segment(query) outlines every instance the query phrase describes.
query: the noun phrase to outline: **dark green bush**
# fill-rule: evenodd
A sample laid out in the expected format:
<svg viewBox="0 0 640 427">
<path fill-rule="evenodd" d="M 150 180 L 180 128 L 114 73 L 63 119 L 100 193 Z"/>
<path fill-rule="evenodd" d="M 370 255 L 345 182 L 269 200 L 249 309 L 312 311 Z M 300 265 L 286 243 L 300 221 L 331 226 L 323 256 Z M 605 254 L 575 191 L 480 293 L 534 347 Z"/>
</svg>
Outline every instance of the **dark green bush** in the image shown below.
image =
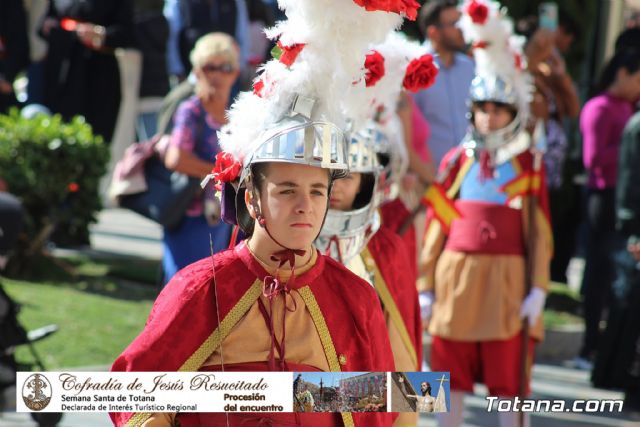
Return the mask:
<svg viewBox="0 0 640 427">
<path fill-rule="evenodd" d="M 88 225 L 96 220 L 95 215 L 102 208 L 98 191 L 100 178 L 104 175 L 109 156 L 109 150 L 100 136 L 94 136 L 90 126 L 80 117 L 76 117 L 69 123 L 64 123 L 60 115 L 48 116 L 42 114 L 30 119 L 22 118 L 17 110 L 13 108 L 8 115 L 0 115 L 0 177 L 8 183 L 9 191 L 21 199 L 26 212 L 24 237 L 18 245 L 16 257 L 17 264 L 23 264 L 30 257 L 42 254 L 44 246 L 53 231 L 72 234 L 86 232 Z"/>
</svg>

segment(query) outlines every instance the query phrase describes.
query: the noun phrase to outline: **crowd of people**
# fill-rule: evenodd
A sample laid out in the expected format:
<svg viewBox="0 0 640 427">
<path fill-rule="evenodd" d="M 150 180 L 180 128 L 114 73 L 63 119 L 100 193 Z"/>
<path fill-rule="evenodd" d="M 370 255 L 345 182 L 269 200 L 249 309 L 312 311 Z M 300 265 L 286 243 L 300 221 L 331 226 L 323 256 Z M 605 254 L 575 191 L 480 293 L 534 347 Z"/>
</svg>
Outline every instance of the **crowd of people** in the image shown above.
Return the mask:
<svg viewBox="0 0 640 427">
<path fill-rule="evenodd" d="M 66 119 L 80 113 L 107 142 L 112 139 L 121 99 L 116 48 L 135 47 L 143 53 L 140 97 L 164 97 L 160 110 L 141 117 L 146 136 L 168 135 L 163 162 L 167 169 L 210 181 L 187 208 L 178 226 L 163 230 L 163 289 L 141 334 L 114 363 L 113 370 L 281 370 L 414 371 L 423 368 L 422 335 L 425 329 L 434 337 L 428 366 L 435 371 L 451 371 L 451 412 L 437 415 L 440 426 L 462 425 L 464 397 L 481 380 L 492 395 L 510 399 L 529 395 L 534 348 L 544 336 L 542 316 L 550 282 L 566 283 L 569 260 L 582 254 L 586 263 L 581 288 L 585 326 L 584 342 L 573 363 L 577 369 L 591 370 L 594 386 L 625 390 L 625 407 L 640 412 L 640 192 L 636 184 L 640 159 L 640 26 L 622 31 L 592 96 L 581 100 L 564 58 L 582 29 L 561 7 L 556 30 L 547 28 L 531 17 L 515 24 L 493 0 L 428 0 L 424 6 L 410 0 L 365 6 L 358 0 L 323 9 L 320 2 L 268 2 L 264 0 L 48 1 L 3 0 L 0 33 L 0 111 L 18 103 L 11 83 L 21 70 L 28 73 L 27 103 L 39 103 Z M 416 425 L 415 415 L 322 415 L 273 415 L 274 422 L 374 425 Z M 141 425 L 206 425 L 224 420 L 217 414 L 111 414 L 117 426 L 135 419 Z M 425 41 L 422 45 L 392 31 L 403 18 L 416 19 Z M 577 184 L 571 152 L 581 139 L 583 187 Z M 518 413 L 500 413 L 501 426 L 518 426 Z M 234 413 L 234 422 L 250 425 L 260 420 Z M 173 338 L 182 344 L 165 355 Z M 569 130 L 578 126 L 580 139 Z"/>
</svg>

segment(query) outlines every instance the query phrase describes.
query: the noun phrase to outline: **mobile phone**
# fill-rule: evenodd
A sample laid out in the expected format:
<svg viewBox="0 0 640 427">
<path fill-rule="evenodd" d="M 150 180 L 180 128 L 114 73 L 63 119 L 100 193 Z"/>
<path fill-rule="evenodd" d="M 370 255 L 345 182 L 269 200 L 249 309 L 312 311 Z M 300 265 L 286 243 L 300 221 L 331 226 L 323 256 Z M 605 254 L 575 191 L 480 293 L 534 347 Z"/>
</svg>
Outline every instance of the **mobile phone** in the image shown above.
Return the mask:
<svg viewBox="0 0 640 427">
<path fill-rule="evenodd" d="M 552 2 L 544 2 L 539 5 L 539 27 L 553 31 L 557 30 L 558 24 L 558 7 L 556 3 Z"/>
</svg>

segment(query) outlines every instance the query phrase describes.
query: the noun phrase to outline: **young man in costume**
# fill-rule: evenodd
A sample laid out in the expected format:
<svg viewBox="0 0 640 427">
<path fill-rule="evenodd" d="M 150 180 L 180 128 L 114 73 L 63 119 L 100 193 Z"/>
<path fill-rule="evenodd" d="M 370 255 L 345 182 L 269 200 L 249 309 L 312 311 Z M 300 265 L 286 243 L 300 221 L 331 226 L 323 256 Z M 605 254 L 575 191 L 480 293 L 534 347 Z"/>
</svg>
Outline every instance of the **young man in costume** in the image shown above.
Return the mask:
<svg viewBox="0 0 640 427">
<path fill-rule="evenodd" d="M 401 155 L 397 153 L 402 145 L 402 141 L 391 142 L 381 129 L 400 131 L 395 111 L 395 107 L 410 60 L 419 57 L 414 46 L 407 47 L 408 42 L 395 34 L 390 34 L 383 45 L 376 46 L 365 62 L 367 91 L 365 99 L 346 107 L 353 123 L 359 123 L 358 116 L 366 117 L 375 110 L 379 120 L 386 103 L 391 107 L 383 116 L 390 121 L 395 120 L 396 128 L 390 125 L 383 127 L 380 122 L 369 120 L 362 130 L 356 133 L 351 140 L 348 157 L 350 173 L 345 179 L 336 182 L 332 191 L 327 219 L 317 241 L 319 249 L 345 265 L 352 271 L 373 285 L 384 313 L 395 364 L 397 371 L 419 371 L 422 359 L 422 333 L 415 274 L 415 255 L 410 254 L 404 241 L 390 228 L 382 227 L 378 209 L 381 202 L 397 197 L 397 189 L 394 184 L 401 174 Z M 417 421 L 415 414 L 400 414 L 394 426 L 415 426 Z M 422 64 L 430 73 L 425 83 L 432 83 L 435 69 L 428 58 L 424 58 Z M 390 53 L 395 48 L 402 52 L 395 57 Z M 385 72 L 380 71 L 379 65 L 384 62 Z M 383 169 L 381 159 L 386 161 Z"/>
<path fill-rule="evenodd" d="M 433 371 L 451 371 L 451 413 L 438 415 L 439 426 L 458 426 L 462 424 L 464 392 L 473 392 L 473 383 L 481 380 L 488 386 L 489 395 L 504 398 L 525 397 L 528 393 L 534 341 L 543 339 L 543 328 L 541 316 L 549 279 L 549 263 L 552 247 L 548 216 L 548 204 L 541 154 L 526 129 L 531 82 L 525 72 L 521 52 L 522 41 L 512 36 L 512 25 L 496 2 L 472 0 L 464 3 L 461 23 L 466 39 L 473 43 L 477 74 L 471 86 L 472 128 L 459 146 L 448 153 L 441 163 L 438 181 L 424 196 L 430 206 L 425 242 L 419 266 L 424 282 L 425 312 L 433 308 L 428 330 L 433 336 L 430 364 Z M 517 426 L 519 413 L 499 413 L 500 426 Z M 521 358 L 526 339 L 526 370 L 521 372 Z"/>
<path fill-rule="evenodd" d="M 412 14 L 407 8 L 390 12 L 368 11 L 358 2 L 336 0 L 300 2 L 280 1 L 289 18 L 273 31 L 279 36 L 277 58 L 269 62 L 254 86 L 254 93 L 242 93 L 229 111 L 229 124 L 222 129 L 220 141 L 224 152 L 218 155 L 213 175 L 222 191 L 223 218 L 237 223 L 249 238 L 234 248 L 193 264 L 179 272 L 158 297 L 144 330 L 114 363 L 114 371 L 280 370 L 289 371 L 389 371 L 395 369 L 387 336 L 378 332 L 385 327 L 381 310 L 370 310 L 378 301 L 370 286 L 336 262 L 318 253 L 312 245 L 324 221 L 333 181 L 347 174 L 345 126 L 339 100 L 360 87 L 354 84 L 361 66 L 354 58 L 363 57 L 370 39 L 380 40 L 392 28 L 400 23 L 399 13 Z M 266 422 L 275 424 L 327 426 L 348 425 L 376 426 L 391 425 L 393 414 L 241 414 L 145 414 L 113 413 L 115 425 L 169 426 L 180 420 L 181 426 L 239 425 L 254 426 Z M 318 17 L 323 16 L 321 27 L 315 24 Z"/>
<path fill-rule="evenodd" d="M 359 133 L 351 140 L 349 152 L 349 173 L 346 178 L 335 182 L 331 195 L 329 212 L 316 244 L 320 251 L 330 255 L 371 284 L 375 289 L 379 299 L 376 303 L 376 308 L 382 305 L 391 343 L 396 369 L 402 371 L 414 371 L 420 368 L 421 352 L 421 332 L 418 299 L 415 284 L 415 274 L 411 269 L 407 252 L 402 240 L 394 233 L 387 229 L 380 227 L 380 218 L 377 211 L 376 198 L 380 168 L 371 138 L 369 133 Z"/>
</svg>

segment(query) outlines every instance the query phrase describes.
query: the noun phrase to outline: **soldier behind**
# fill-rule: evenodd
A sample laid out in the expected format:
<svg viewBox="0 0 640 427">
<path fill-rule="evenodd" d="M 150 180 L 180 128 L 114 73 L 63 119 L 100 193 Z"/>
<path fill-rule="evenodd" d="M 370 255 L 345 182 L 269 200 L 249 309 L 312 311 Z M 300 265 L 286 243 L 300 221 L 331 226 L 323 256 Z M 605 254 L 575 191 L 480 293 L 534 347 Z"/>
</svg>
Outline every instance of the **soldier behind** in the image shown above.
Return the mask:
<svg viewBox="0 0 640 427">
<path fill-rule="evenodd" d="M 525 128 L 527 118 L 530 86 L 521 57 L 521 40 L 514 38 L 509 21 L 499 15 L 498 3 L 473 1 L 465 4 L 461 23 L 466 36 L 478 47 L 474 51 L 477 75 L 472 84 L 472 128 L 460 145 L 445 156 L 440 167 L 439 180 L 427 198 L 431 204 L 420 268 L 434 303 L 429 328 L 433 341 L 430 361 L 432 371 L 451 371 L 451 413 L 438 415 L 439 426 L 459 426 L 462 422 L 464 393 L 473 391 L 474 382 L 482 380 L 489 389 L 489 395 L 508 399 L 521 395 L 520 386 L 525 385 L 524 395 L 528 394 L 529 372 L 521 373 L 523 317 L 531 331 L 527 344 L 527 367 L 531 366 L 534 340 L 541 340 L 543 333 L 541 318 L 548 283 L 551 236 L 549 231 L 546 188 L 541 154 L 533 154 L 531 138 Z M 518 413 L 499 413 L 501 426 L 516 426 Z M 484 8 L 484 13 L 473 14 L 477 7 Z"/>
</svg>

